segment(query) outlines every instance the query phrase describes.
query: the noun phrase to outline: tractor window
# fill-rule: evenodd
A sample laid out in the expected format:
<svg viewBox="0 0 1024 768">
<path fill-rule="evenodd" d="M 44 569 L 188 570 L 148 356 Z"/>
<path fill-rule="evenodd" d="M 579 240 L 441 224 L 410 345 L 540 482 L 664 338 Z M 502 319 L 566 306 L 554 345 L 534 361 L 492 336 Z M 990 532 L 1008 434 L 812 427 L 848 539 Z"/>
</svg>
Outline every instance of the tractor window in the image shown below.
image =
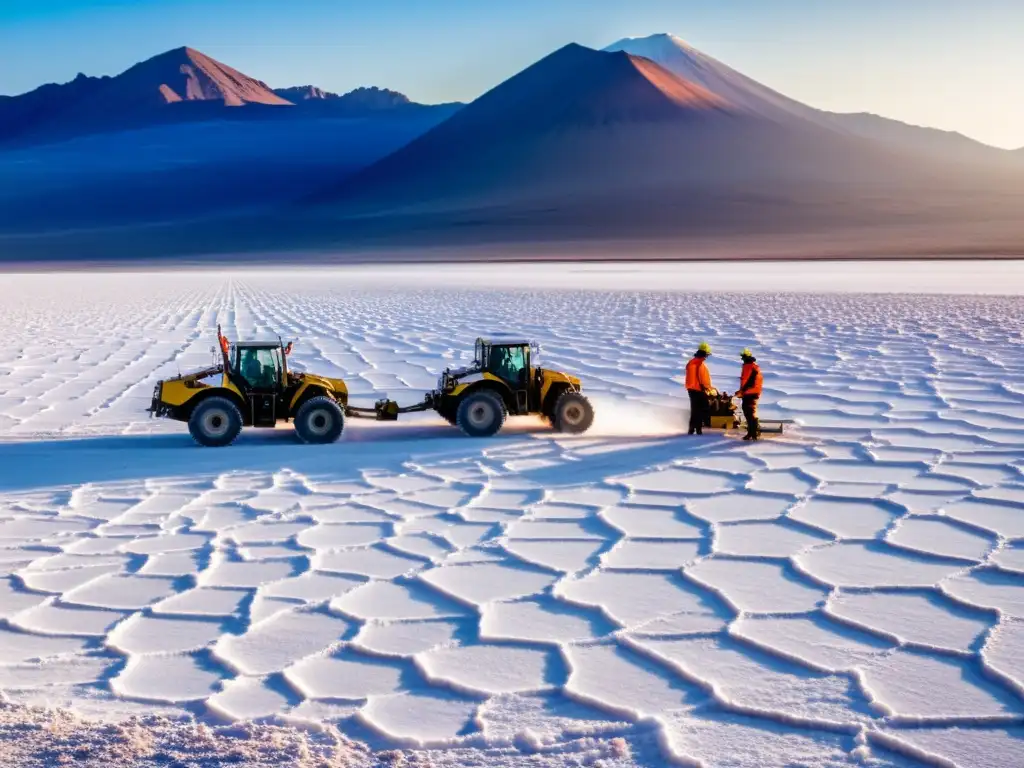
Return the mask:
<svg viewBox="0 0 1024 768">
<path fill-rule="evenodd" d="M 239 351 L 238 372 L 252 388 L 267 389 L 275 388 L 280 380 L 281 364 L 279 350 L 275 348 L 266 348 L 260 349 L 246 348 Z"/>
<path fill-rule="evenodd" d="M 491 347 L 489 371 L 515 386 L 519 383 L 521 373 L 525 368 L 526 364 L 524 350 L 520 347 Z"/>
</svg>

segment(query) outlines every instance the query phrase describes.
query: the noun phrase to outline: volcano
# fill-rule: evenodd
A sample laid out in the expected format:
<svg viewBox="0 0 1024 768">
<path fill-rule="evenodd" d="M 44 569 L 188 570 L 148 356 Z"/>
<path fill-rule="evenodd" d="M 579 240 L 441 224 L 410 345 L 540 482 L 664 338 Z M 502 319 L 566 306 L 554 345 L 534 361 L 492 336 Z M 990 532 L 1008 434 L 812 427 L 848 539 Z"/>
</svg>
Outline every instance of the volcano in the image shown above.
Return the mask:
<svg viewBox="0 0 1024 768">
<path fill-rule="evenodd" d="M 415 231 L 476 232 L 485 237 L 671 237 L 696 233 L 714 235 L 739 232 L 818 231 L 867 225 L 924 224 L 941 211 L 946 220 L 975 216 L 982 205 L 989 217 L 1020 209 L 1019 173 L 1002 186 L 983 174 L 970 174 L 838 129 L 810 110 L 748 80 L 729 78 L 693 57 L 689 66 L 701 81 L 683 78 L 651 59 L 619 51 L 597 51 L 571 43 L 507 80 L 404 148 L 314 198 L 311 213 L 333 219 L 337 233 Z"/>
<path fill-rule="evenodd" d="M 697 49 L 675 35 L 656 34 L 647 37 L 622 39 L 604 49 L 609 52 L 624 52 L 652 60 L 679 77 L 698 84 L 748 113 L 783 122 L 798 120 L 806 121 L 851 135 L 882 142 L 902 151 L 943 160 L 954 160 L 970 164 L 982 163 L 997 166 L 1006 163 L 1006 152 L 971 139 L 959 133 L 914 125 L 868 113 L 838 113 L 814 108 L 773 90 Z"/>
</svg>

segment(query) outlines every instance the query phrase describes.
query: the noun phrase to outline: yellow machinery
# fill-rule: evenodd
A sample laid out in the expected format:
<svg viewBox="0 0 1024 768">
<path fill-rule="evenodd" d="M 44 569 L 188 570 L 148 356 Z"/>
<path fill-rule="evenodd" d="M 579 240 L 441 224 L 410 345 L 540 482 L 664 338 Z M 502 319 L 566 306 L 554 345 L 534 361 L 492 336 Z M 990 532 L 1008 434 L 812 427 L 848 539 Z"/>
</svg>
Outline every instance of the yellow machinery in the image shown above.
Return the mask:
<svg viewBox="0 0 1024 768">
<path fill-rule="evenodd" d="M 745 428 L 745 424 L 737 410 L 733 395 L 712 390 L 709 395 L 710 417 L 710 422 L 707 426 L 714 429 L 731 430 Z M 758 424 L 760 433 L 775 434 L 782 434 L 787 421 L 758 419 Z"/>
<path fill-rule="evenodd" d="M 222 361 L 211 367 L 158 382 L 154 390 L 149 414 L 185 421 L 194 440 L 203 446 L 223 446 L 232 443 L 244 426 L 273 427 L 280 421 L 294 421 L 296 433 L 306 443 L 325 443 L 337 440 L 344 427 L 344 409 L 348 401 L 348 390 L 343 380 L 307 373 L 296 373 L 288 370 L 287 359 L 293 345 L 280 342 L 239 342 L 231 346 L 217 327 Z"/>
<path fill-rule="evenodd" d="M 728 430 L 739 428 L 741 421 L 736 412 L 736 406 L 731 397 L 725 393 L 720 393 L 715 389 L 709 395 L 710 417 L 709 428 Z"/>
<path fill-rule="evenodd" d="M 187 422 L 194 441 L 205 446 L 230 445 L 244 426 L 273 427 L 280 421 L 294 421 L 296 433 L 305 443 L 335 442 L 342 433 L 345 416 L 390 421 L 405 413 L 434 410 L 469 436 L 487 437 L 498 432 L 509 415 L 542 415 L 560 432 L 584 433 L 593 423 L 594 410 L 582 392 L 579 378 L 533 364 L 534 344 L 518 339 L 477 339 L 473 365 L 456 370 L 446 369 L 439 378 L 437 389 L 429 392 L 421 403 L 403 407 L 388 399 L 380 400 L 370 409 L 350 405 L 344 380 L 288 370 L 287 359 L 293 345 L 276 342 L 240 342 L 230 345 L 217 328 L 222 362 L 205 369 L 161 381 L 155 387 L 149 414 Z"/>
<path fill-rule="evenodd" d="M 594 413 L 591 403 L 583 394 L 580 379 L 562 372 L 540 367 L 532 357 L 536 346 L 522 339 L 481 338 L 476 341 L 473 365 L 461 369 L 444 371 L 432 396 L 434 408 L 447 420 L 470 436 L 488 436 L 500 431 L 507 415 L 541 415 L 558 431 L 577 434 L 584 432 L 592 425 Z"/>
<path fill-rule="evenodd" d="M 399 414 L 434 409 L 451 424 L 459 427 L 467 435 L 477 437 L 491 436 L 500 430 L 508 416 L 541 415 L 558 431 L 575 434 L 583 433 L 592 425 L 594 413 L 591 403 L 582 393 L 580 379 L 562 372 L 540 367 L 534 359 L 535 346 L 526 340 L 502 338 L 478 338 L 475 345 L 474 361 L 470 366 L 458 369 L 446 369 L 439 378 L 437 388 L 426 395 L 423 403 L 401 408 L 393 401 L 381 400 L 371 409 L 347 408 L 345 414 L 387 420 L 397 419 Z"/>
</svg>

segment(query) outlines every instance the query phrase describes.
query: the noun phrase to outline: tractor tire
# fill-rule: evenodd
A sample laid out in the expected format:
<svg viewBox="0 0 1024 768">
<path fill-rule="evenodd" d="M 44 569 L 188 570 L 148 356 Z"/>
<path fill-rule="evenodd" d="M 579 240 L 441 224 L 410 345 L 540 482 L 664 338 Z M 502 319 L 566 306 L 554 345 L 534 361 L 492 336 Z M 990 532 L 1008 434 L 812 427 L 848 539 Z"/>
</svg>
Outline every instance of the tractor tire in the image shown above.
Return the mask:
<svg viewBox="0 0 1024 768">
<path fill-rule="evenodd" d="M 213 396 L 204 400 L 195 407 L 190 415 L 188 423 L 189 432 L 196 443 L 206 447 L 220 447 L 229 445 L 235 440 L 242 428 L 242 416 L 237 406 L 230 399 Z"/>
<path fill-rule="evenodd" d="M 299 407 L 294 419 L 295 430 L 298 436 L 303 442 L 311 444 L 322 444 L 336 442 L 341 435 L 344 427 L 344 412 L 335 400 L 326 396 L 317 396 L 308 400 Z"/>
<path fill-rule="evenodd" d="M 582 393 L 569 391 L 560 395 L 554 406 L 552 424 L 557 431 L 570 434 L 580 434 L 586 432 L 592 425 L 594 418 L 594 410 L 589 400 Z"/>
<path fill-rule="evenodd" d="M 457 410 L 456 423 L 465 435 L 472 437 L 488 437 L 494 435 L 502 428 L 507 414 L 505 406 L 499 395 L 489 391 L 483 390 L 468 395 L 460 402 Z"/>
</svg>

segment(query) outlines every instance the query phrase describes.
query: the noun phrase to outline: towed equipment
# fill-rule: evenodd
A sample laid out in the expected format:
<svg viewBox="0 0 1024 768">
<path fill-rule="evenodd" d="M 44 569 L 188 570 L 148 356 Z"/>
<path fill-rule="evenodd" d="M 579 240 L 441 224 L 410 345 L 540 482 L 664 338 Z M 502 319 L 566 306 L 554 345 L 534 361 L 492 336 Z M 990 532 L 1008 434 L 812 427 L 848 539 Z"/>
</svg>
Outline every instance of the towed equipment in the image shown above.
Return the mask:
<svg viewBox="0 0 1024 768">
<path fill-rule="evenodd" d="M 230 345 L 217 326 L 220 361 L 207 368 L 156 383 L 149 414 L 187 422 L 194 441 L 205 446 L 223 446 L 232 443 L 244 426 L 275 427 L 279 421 L 293 421 L 297 435 L 306 443 L 329 443 L 339 439 L 346 417 L 393 421 L 402 414 L 433 410 L 471 437 L 487 437 L 499 432 L 508 416 L 541 415 L 557 430 L 569 433 L 583 433 L 593 424 L 594 409 L 582 393 L 580 378 L 534 365 L 535 344 L 519 339 L 477 339 L 473 365 L 456 370 L 446 369 L 439 378 L 436 390 L 427 393 L 421 402 L 403 407 L 393 400 L 381 399 L 370 409 L 350 405 L 348 388 L 342 379 L 288 370 L 287 360 L 292 348 L 292 342 L 239 342 Z"/>
<path fill-rule="evenodd" d="M 746 426 L 737 411 L 734 399 L 737 395 L 731 395 L 712 389 L 709 395 L 709 405 L 710 415 L 709 422 L 706 426 L 712 429 L 731 430 L 736 430 Z M 768 434 L 782 434 L 784 430 L 784 425 L 792 422 L 788 420 L 768 420 L 761 418 L 758 422 L 760 432 Z"/>
</svg>

